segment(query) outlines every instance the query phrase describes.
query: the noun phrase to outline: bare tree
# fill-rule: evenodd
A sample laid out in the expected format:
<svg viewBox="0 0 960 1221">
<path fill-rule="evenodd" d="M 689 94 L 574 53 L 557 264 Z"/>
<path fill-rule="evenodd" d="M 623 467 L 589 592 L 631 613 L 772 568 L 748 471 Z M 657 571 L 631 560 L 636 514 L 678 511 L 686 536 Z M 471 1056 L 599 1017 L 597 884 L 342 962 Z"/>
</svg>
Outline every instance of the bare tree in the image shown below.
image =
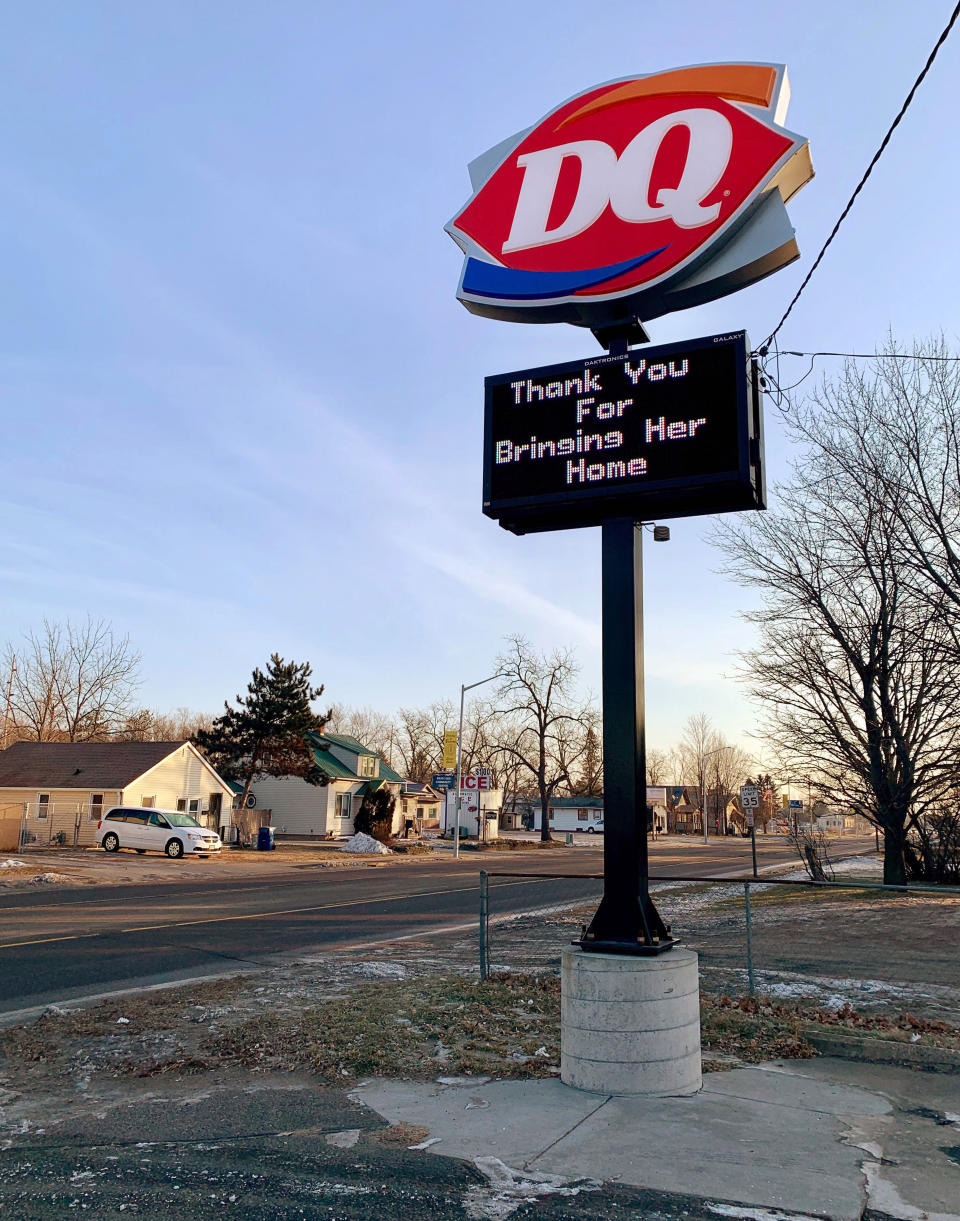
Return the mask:
<svg viewBox="0 0 960 1221">
<path fill-rule="evenodd" d="M 40 741 L 83 741 L 107 739 L 121 726 L 130 711 L 133 693 L 139 682 L 140 654 L 131 648 L 129 636 L 117 636 L 108 622 L 89 617 L 81 624 L 44 620 L 41 631 L 29 631 L 18 646 L 6 646 L 5 662 L 8 667 L 15 651 L 17 659 L 11 699 L 13 718 L 21 734 Z"/>
<path fill-rule="evenodd" d="M 707 781 L 707 768 L 711 752 L 720 744 L 711 720 L 706 713 L 698 713 L 690 716 L 685 724 L 678 750 L 681 769 L 682 784 L 696 785 L 701 818 L 706 823 L 707 814 L 703 804 Z"/>
<path fill-rule="evenodd" d="M 739 787 L 746 782 L 751 764 L 751 756 L 740 747 L 727 743 L 722 737 L 716 736 L 707 763 L 707 808 L 711 807 L 709 797 L 712 789 L 717 820 L 717 828 L 720 834 L 726 833 L 727 825 L 726 813 L 729 802 L 738 796 Z M 745 825 L 741 810 L 741 826 Z"/>
<path fill-rule="evenodd" d="M 440 701 L 423 708 L 401 708 L 397 715 L 396 746 L 404 777 L 420 783 L 430 783 L 433 774 L 442 769 L 443 735 L 446 729 L 456 727 L 458 714 L 453 704 L 447 701 Z"/>
<path fill-rule="evenodd" d="M 902 569 L 901 579 L 911 581 L 918 592 L 931 595 L 948 620 L 954 644 L 960 655 L 960 361 L 941 337 L 915 342 L 909 353 L 891 337 L 867 368 L 848 361 L 839 377 L 813 392 L 811 406 L 796 413 L 796 433 L 827 455 L 846 485 L 867 497 L 880 496 L 897 527 L 889 542 Z"/>
<path fill-rule="evenodd" d="M 573 688 L 578 669 L 571 653 L 558 651 L 548 655 L 540 654 L 521 636 L 510 637 L 510 648 L 497 658 L 497 669 L 506 676 L 495 697 L 495 712 L 491 718 L 491 738 L 496 744 L 496 752 L 520 765 L 535 784 L 541 808 L 541 837 L 545 842 L 552 838 L 549 827 L 549 802 L 559 787 L 571 784 L 575 769 L 582 759 L 592 715 L 590 706 L 575 700 Z"/>
<path fill-rule="evenodd" d="M 659 786 L 668 784 L 672 774 L 670 752 L 659 748 L 647 747 L 646 752 L 646 761 L 647 781 L 649 785 Z"/>
<path fill-rule="evenodd" d="M 129 713 L 113 735 L 116 740 L 135 741 L 172 741 L 187 740 L 201 730 L 211 728 L 214 718 L 212 714 L 201 712 L 182 706 L 166 713 L 144 708 L 137 709 Z"/>
<path fill-rule="evenodd" d="M 391 717 L 369 707 L 351 707 L 347 705 L 335 704 L 331 710 L 332 715 L 327 728 L 332 732 L 351 736 L 378 753 L 392 765 L 395 745 L 396 727 Z"/>
<path fill-rule="evenodd" d="M 805 448 L 791 485 L 781 490 L 778 511 L 717 527 L 717 540 L 727 556 L 730 576 L 764 593 L 762 608 L 745 616 L 758 627 L 759 645 L 743 656 L 749 692 L 765 712 L 765 731 L 791 774 L 812 775 L 826 797 L 862 814 L 885 832 L 884 881 L 899 885 L 905 880 L 904 850 L 909 830 L 944 799 L 955 776 L 960 739 L 960 687 L 955 680 L 956 639 L 948 595 L 932 580 L 920 583 L 921 565 L 914 550 L 905 549 L 903 489 L 895 454 L 885 464 L 879 451 L 872 469 L 862 466 L 859 433 L 850 434 L 843 412 L 853 418 L 863 409 L 865 387 L 849 376 L 822 392 L 818 409 L 807 412 L 793 431 Z"/>
</svg>

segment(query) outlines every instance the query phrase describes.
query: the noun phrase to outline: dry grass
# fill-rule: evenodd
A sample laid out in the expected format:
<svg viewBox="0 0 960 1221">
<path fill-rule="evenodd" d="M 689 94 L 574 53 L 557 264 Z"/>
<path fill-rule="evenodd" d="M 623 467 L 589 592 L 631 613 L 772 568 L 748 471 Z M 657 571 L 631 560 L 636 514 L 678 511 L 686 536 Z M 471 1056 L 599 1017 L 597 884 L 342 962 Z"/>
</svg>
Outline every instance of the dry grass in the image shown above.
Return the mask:
<svg viewBox="0 0 960 1221">
<path fill-rule="evenodd" d="M 31 1024 L 11 1028 L 0 1035 L 0 1052 L 7 1067 L 37 1065 L 54 1078 L 93 1072 L 115 1076 L 198 1073 L 228 1067 L 278 1071 L 307 1070 L 325 1083 L 347 1085 L 369 1075 L 428 1080 L 441 1075 L 481 1075 L 502 1078 L 546 1077 L 559 1073 L 560 1012 L 559 979 L 554 975 L 501 974 L 483 982 L 474 977 L 449 973 L 340 986 L 330 998 L 287 1001 L 285 1007 L 251 989 L 250 978 L 236 977 L 124 998 L 68 1013 L 50 1012 Z M 922 1037 L 924 1045 L 960 1049 L 960 1029 L 942 1021 L 922 1019 L 908 1013 L 891 1016 L 862 1015 L 848 1004 L 832 1010 L 800 1001 L 781 1003 L 763 998 L 702 995 L 701 1026 L 705 1067 L 717 1069 L 778 1058 L 805 1058 L 816 1054 L 806 1039 L 807 1032 L 825 1026 L 882 1039 L 914 1042 Z"/>
<path fill-rule="evenodd" d="M 413 980 L 359 985 L 347 999 L 329 1001 L 303 1011 L 296 1021 L 278 1022 L 270 1012 L 247 1021 L 209 1041 L 207 1050 L 219 1059 L 252 1067 L 307 1068 L 322 1080 L 333 1083 L 375 1075 L 427 1080 L 439 1074 L 495 1075 L 499 1077 L 541 1077 L 559 1071 L 559 979 L 508 975 L 482 982 L 453 974 Z"/>
</svg>

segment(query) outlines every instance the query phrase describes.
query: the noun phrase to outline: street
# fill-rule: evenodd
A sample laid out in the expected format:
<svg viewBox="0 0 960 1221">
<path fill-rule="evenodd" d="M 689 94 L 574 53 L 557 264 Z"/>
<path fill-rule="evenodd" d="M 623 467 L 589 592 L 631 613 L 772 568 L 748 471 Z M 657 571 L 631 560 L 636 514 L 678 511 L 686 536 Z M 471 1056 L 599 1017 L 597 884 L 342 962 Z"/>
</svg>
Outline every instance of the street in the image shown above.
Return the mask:
<svg viewBox="0 0 960 1221">
<path fill-rule="evenodd" d="M 447 849 L 428 857 L 392 861 L 378 869 L 327 870 L 307 864 L 271 877 L 267 860 L 253 877 L 224 873 L 224 879 L 136 885 L 8 892 L 0 896 L 3 930 L 0 942 L 0 1014 L 115 990 L 207 976 L 261 965 L 275 956 L 389 940 L 475 924 L 478 915 L 480 870 L 539 875 L 602 873 L 602 840 L 595 846 L 568 850 L 463 854 L 457 861 Z M 751 870 L 749 841 L 741 839 L 713 839 L 709 842 L 673 837 L 650 843 L 651 876 L 744 876 Z M 540 906 L 549 885 L 519 880 L 500 891 L 500 911 L 523 911 Z M 757 843 L 760 868 L 796 862 L 796 853 L 783 839 L 772 837 Z M 869 849 L 871 842 L 849 839 L 843 850 L 853 852 Z M 169 862 L 172 869 L 186 875 L 192 862 Z"/>
</svg>

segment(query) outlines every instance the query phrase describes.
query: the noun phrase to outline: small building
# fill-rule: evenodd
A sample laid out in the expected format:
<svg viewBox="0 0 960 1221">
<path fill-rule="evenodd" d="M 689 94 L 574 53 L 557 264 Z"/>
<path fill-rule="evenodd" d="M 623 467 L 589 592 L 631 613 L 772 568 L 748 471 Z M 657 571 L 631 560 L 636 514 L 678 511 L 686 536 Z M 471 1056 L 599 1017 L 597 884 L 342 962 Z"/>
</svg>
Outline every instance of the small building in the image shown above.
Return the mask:
<svg viewBox="0 0 960 1221">
<path fill-rule="evenodd" d="M 460 809 L 460 835 L 475 836 L 483 841 L 498 837 L 503 799 L 503 790 L 480 787 L 484 783 L 490 783 L 471 775 L 462 777 Z M 443 833 L 451 836 L 457 821 L 456 789 L 446 789 L 443 817 Z"/>
<path fill-rule="evenodd" d="M 558 832 L 589 831 L 604 831 L 604 797 L 600 796 L 571 796 L 553 797 L 549 804 L 549 824 L 551 829 Z M 653 828 L 658 834 L 667 829 L 666 789 L 661 786 L 647 786 L 646 791 L 647 804 L 653 808 Z M 541 806 L 537 803 L 532 806 L 532 830 L 541 830 Z"/>
<path fill-rule="evenodd" d="M 117 804 L 181 810 L 194 816 L 200 824 L 217 830 L 231 823 L 233 792 L 208 761 L 189 741 L 141 742 L 42 742 L 20 741 L 0 753 L 0 817 L 7 824 L 20 820 L 19 842 L 68 846 L 92 845 L 101 813 Z"/>
<path fill-rule="evenodd" d="M 430 785 L 404 780 L 402 789 L 401 800 L 405 828 L 412 819 L 416 830 L 434 830 L 440 828 L 443 794 Z"/>
<path fill-rule="evenodd" d="M 355 815 L 365 794 L 386 787 L 397 800 L 393 821 L 393 835 L 401 834 L 405 830 L 401 778 L 376 751 L 351 736 L 319 731 L 307 734 L 307 747 L 318 770 L 325 780 L 326 784 L 312 784 L 299 777 L 267 777 L 254 783 L 251 789 L 257 807 L 268 808 L 272 811 L 271 820 L 279 837 L 317 839 L 354 835 Z"/>
</svg>

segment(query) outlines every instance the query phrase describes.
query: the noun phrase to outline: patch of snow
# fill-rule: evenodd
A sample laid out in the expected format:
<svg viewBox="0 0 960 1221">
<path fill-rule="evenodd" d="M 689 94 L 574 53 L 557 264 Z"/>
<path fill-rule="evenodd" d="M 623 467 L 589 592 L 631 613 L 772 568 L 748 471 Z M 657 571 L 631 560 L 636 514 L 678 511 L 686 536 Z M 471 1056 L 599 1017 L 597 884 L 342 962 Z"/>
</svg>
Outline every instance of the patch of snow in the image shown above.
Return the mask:
<svg viewBox="0 0 960 1221">
<path fill-rule="evenodd" d="M 572 1179 L 561 1176 L 513 1169 L 496 1157 L 474 1158 L 474 1164 L 487 1180 L 486 1185 L 476 1185 L 469 1188 L 463 1200 L 464 1211 L 471 1221 L 502 1221 L 522 1206 L 547 1195 L 576 1196 L 582 1191 L 594 1191 L 600 1189 L 602 1183 L 592 1179 Z"/>
<path fill-rule="evenodd" d="M 64 875 L 53 872 L 47 872 L 33 876 L 32 882 L 39 884 L 57 884 L 70 882 L 70 878 Z"/>
<path fill-rule="evenodd" d="M 392 850 L 379 841 L 364 833 L 357 833 L 349 839 L 342 850 L 347 853 L 364 854 L 390 854 Z"/>
<path fill-rule="evenodd" d="M 359 1129 L 350 1129 L 329 1133 L 325 1135 L 325 1143 L 335 1148 L 348 1149 L 356 1145 L 359 1140 L 361 1133 Z"/>
<path fill-rule="evenodd" d="M 130 1019 L 125 1017 L 120 1017 L 116 1020 L 116 1024 L 126 1025 L 130 1023 Z"/>
<path fill-rule="evenodd" d="M 843 874 L 869 873 L 882 874 L 883 865 L 881 856 L 876 855 L 870 855 L 839 859 L 833 862 L 834 870 L 842 870 Z"/>
<path fill-rule="evenodd" d="M 5 869 L 22 869 L 27 867 L 26 863 L 12 858 L 8 858 L 0 862 L 0 870 Z"/>
<path fill-rule="evenodd" d="M 408 978 L 408 971 L 402 964 L 398 963 L 373 961 L 355 964 L 353 969 L 356 973 L 375 978 L 401 980 Z"/>
<path fill-rule="evenodd" d="M 909 995 L 910 989 L 878 980 L 806 976 L 802 977 L 783 972 L 758 972 L 759 981 L 757 990 L 764 995 L 787 1000 L 794 997 L 811 999 L 826 1007 L 838 1009 L 849 1003 L 855 1006 L 864 999 L 888 998 L 897 999 Z"/>
<path fill-rule="evenodd" d="M 452 1076 L 441 1076 L 436 1079 L 437 1083 L 449 1086 L 480 1086 L 489 1083 L 491 1079 L 489 1076 L 454 1075 Z"/>
<path fill-rule="evenodd" d="M 308 1184 L 301 1181 L 290 1181 L 280 1184 L 286 1189 L 297 1194 L 347 1196 L 372 1194 L 375 1190 L 373 1186 L 339 1183 L 323 1180 Z"/>
<path fill-rule="evenodd" d="M 442 1142 L 442 1137 L 432 1137 L 413 1145 L 408 1146 L 408 1150 L 415 1151 L 425 1150 L 434 1145 Z"/>
<path fill-rule="evenodd" d="M 753 1208 L 735 1205 L 716 1204 L 707 1202 L 706 1206 L 708 1210 L 718 1215 L 737 1219 L 737 1221 L 817 1221 L 817 1219 L 804 1214 L 792 1213 L 787 1214 L 778 1211 L 761 1208 Z"/>
</svg>

